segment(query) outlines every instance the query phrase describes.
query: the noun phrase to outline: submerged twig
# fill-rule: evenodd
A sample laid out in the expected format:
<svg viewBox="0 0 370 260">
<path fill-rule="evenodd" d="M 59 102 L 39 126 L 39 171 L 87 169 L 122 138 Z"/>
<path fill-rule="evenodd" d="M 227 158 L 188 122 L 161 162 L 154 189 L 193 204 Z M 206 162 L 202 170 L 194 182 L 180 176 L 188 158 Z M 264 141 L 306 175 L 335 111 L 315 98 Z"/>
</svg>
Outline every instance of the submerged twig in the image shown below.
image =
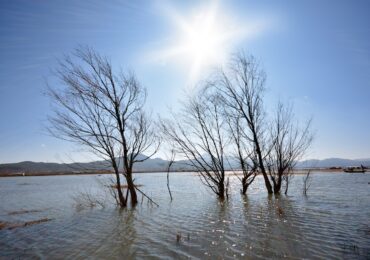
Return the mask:
<svg viewBox="0 0 370 260">
<path fill-rule="evenodd" d="M 173 200 L 172 194 L 170 189 L 169 180 L 169 175 L 170 169 L 174 162 L 175 157 L 175 153 L 174 150 L 171 150 L 171 157 L 168 164 L 167 171 L 167 186 L 171 201 Z"/>
<path fill-rule="evenodd" d="M 145 197 L 152 203 L 158 207 L 160 207 L 158 206 L 160 205 L 155 202 L 147 195 L 135 185 L 136 186 L 134 186 L 137 191 L 139 192 Z"/>
<path fill-rule="evenodd" d="M 307 196 L 307 192 L 311 185 L 312 181 L 311 170 L 308 170 L 307 174 L 306 175 L 303 180 L 303 195 Z"/>
<path fill-rule="evenodd" d="M 47 222 L 51 220 L 52 219 L 47 218 L 43 218 L 43 219 L 36 220 L 24 222 L 25 223 L 16 223 L 0 222 L 0 230 L 5 228 L 10 230 L 13 229 L 20 227 L 24 227 L 33 225 L 38 224 L 45 222 Z"/>
</svg>

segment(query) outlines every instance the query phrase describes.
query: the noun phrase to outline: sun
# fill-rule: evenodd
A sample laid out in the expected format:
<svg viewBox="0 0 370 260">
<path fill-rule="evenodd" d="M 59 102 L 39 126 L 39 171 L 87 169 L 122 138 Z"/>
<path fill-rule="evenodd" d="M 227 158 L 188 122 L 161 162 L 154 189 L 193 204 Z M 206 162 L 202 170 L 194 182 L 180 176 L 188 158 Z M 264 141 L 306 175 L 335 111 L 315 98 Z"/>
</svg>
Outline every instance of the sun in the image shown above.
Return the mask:
<svg viewBox="0 0 370 260">
<path fill-rule="evenodd" d="M 196 12 L 185 15 L 180 15 L 175 9 L 166 8 L 166 13 L 170 19 L 170 23 L 174 25 L 174 31 L 171 43 L 161 50 L 156 52 L 156 57 L 162 60 L 170 61 L 173 60 L 186 66 L 190 82 L 196 81 L 202 73 L 208 68 L 214 65 L 222 63 L 225 59 L 226 55 L 229 51 L 231 46 L 235 43 L 242 33 L 240 29 L 241 26 L 236 26 L 223 11 L 222 15 L 219 11 L 219 6 L 217 0 L 213 3 L 198 9 Z"/>
<path fill-rule="evenodd" d="M 155 43 L 161 45 L 160 49 L 152 50 L 151 49 L 145 60 L 159 63 L 163 65 L 169 64 L 179 66 L 183 69 L 188 79 L 187 86 L 193 86 L 199 79 L 208 74 L 209 70 L 225 63 L 231 53 L 235 52 L 237 48 L 244 50 L 250 40 L 270 26 L 270 18 L 266 19 L 244 14 L 242 18 L 238 17 L 238 12 L 233 11 L 225 6 L 221 6 L 219 0 L 215 0 L 206 3 L 202 6 L 192 7 L 192 11 L 187 13 L 182 10 L 173 8 L 168 2 L 160 7 L 160 11 L 166 19 L 165 23 L 171 27 L 169 30 L 170 35 Z M 239 45 L 243 42 L 243 46 Z"/>
<path fill-rule="evenodd" d="M 197 16 L 188 22 L 182 33 L 183 36 L 180 39 L 178 44 L 182 47 L 178 49 L 182 49 L 184 54 L 192 61 L 191 72 L 192 76 L 196 76 L 201 68 L 208 65 L 216 63 L 223 58 L 225 49 L 226 32 L 222 30 L 222 26 L 218 25 L 215 20 L 215 12 L 207 12 Z"/>
</svg>

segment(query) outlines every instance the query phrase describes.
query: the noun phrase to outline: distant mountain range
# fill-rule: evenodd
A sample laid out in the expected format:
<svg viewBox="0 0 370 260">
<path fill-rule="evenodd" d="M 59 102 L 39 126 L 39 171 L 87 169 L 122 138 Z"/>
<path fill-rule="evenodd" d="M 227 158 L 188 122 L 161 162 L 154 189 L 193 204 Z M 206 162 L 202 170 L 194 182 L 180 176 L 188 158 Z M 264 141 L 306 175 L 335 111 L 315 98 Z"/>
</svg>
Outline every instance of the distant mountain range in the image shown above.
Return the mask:
<svg viewBox="0 0 370 260">
<path fill-rule="evenodd" d="M 75 173 L 104 172 L 111 171 L 112 169 L 109 161 L 105 161 L 98 161 L 78 163 L 53 163 L 37 162 L 27 161 L 16 163 L 0 164 L 0 176 L 9 175 L 33 174 L 51 174 L 60 173 L 58 174 L 67 173 Z M 135 164 L 134 169 L 135 172 L 151 172 L 166 171 L 168 166 L 169 162 L 160 158 L 151 158 L 139 163 Z M 187 165 L 185 161 L 179 161 L 172 165 L 170 170 L 177 171 L 182 171 L 191 170 L 192 168 Z M 147 156 L 141 155 L 140 159 L 144 159 Z M 123 165 L 122 160 L 119 160 L 120 165 Z"/>
<path fill-rule="evenodd" d="M 96 161 L 85 163 L 71 163 L 67 164 L 24 161 L 24 162 L 4 164 L 0 164 L 0 175 L 7 175 L 32 174 L 73 173 L 104 172 L 112 170 L 108 161 Z M 311 160 L 301 161 L 297 163 L 297 168 L 324 168 L 337 167 L 360 166 L 361 164 L 367 167 L 370 167 L 370 159 L 355 159 L 355 160 L 336 158 L 328 158 L 330 159 L 318 160 Z M 134 172 L 145 172 L 166 171 L 168 165 L 168 161 L 158 158 L 154 158 L 152 159 L 148 159 L 141 163 L 137 163 L 134 168 Z M 192 169 L 188 161 L 176 161 L 171 168 L 172 171 L 191 171 Z M 234 168 L 236 164 L 235 161 L 232 163 Z M 146 156 L 140 155 L 144 158 Z"/>
<path fill-rule="evenodd" d="M 368 167 L 370 167 L 370 158 L 366 159 L 353 159 L 333 158 L 330 158 L 321 160 L 314 159 L 302 161 L 297 163 L 297 167 L 300 168 L 321 168 L 340 167 L 358 166 L 362 165 Z"/>
</svg>

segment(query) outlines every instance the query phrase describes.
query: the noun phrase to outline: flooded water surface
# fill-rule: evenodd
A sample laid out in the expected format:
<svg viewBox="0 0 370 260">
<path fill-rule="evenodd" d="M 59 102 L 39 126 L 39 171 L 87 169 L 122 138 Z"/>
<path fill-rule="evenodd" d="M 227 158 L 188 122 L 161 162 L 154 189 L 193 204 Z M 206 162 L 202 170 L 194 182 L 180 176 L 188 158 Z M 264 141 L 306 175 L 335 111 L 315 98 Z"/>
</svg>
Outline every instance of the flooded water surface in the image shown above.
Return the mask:
<svg viewBox="0 0 370 260">
<path fill-rule="evenodd" d="M 276 197 L 267 195 L 261 178 L 257 178 L 245 197 L 240 194 L 240 183 L 236 177 L 230 176 L 231 188 L 232 192 L 228 201 L 222 204 L 202 185 L 198 177 L 192 173 L 171 173 L 170 182 L 174 199 L 171 203 L 166 184 L 166 174 L 162 173 L 136 174 L 136 183 L 144 185 L 140 187 L 158 203 L 159 207 L 149 205 L 145 199 L 136 209 L 120 210 L 112 205 L 109 196 L 105 197 L 101 183 L 106 181 L 110 176 L 64 176 L 0 178 L 0 221 L 10 223 L 23 223 L 46 218 L 51 220 L 37 224 L 10 229 L 6 228 L 0 230 L 0 258 L 44 258 L 57 259 L 84 258 L 88 257 L 120 259 L 141 258 L 214 259 L 227 258 L 249 259 L 282 258 L 296 259 L 307 258 L 334 259 L 341 258 L 370 259 L 370 174 L 320 173 L 314 173 L 311 187 L 306 198 L 302 193 L 302 176 L 295 176 L 290 187 L 288 196 L 283 195 Z M 81 192 L 88 193 L 105 200 L 104 207 L 85 208 L 76 206 L 76 198 Z"/>
</svg>

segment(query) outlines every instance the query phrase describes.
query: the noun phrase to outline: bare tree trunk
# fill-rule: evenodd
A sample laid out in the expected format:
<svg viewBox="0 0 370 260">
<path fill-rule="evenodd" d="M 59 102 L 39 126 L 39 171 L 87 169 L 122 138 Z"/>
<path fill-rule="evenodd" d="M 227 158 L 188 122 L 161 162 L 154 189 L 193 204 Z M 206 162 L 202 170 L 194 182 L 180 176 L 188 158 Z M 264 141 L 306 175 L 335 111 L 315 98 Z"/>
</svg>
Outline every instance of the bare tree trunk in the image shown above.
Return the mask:
<svg viewBox="0 0 370 260">
<path fill-rule="evenodd" d="M 171 156 L 167 169 L 167 188 L 170 196 L 171 202 L 173 199 L 170 187 L 169 180 L 169 175 L 171 167 L 174 162 L 175 158 L 175 153 L 173 149 L 171 152 Z"/>
<path fill-rule="evenodd" d="M 249 185 L 246 183 L 246 179 L 247 178 L 243 177 L 242 182 L 242 194 L 245 195 L 247 191 Z"/>
<path fill-rule="evenodd" d="M 286 196 L 288 192 L 289 182 L 289 178 L 287 178 L 286 181 L 285 191 L 284 193 Z"/>
<path fill-rule="evenodd" d="M 128 189 L 130 193 L 131 201 L 131 205 L 134 206 L 138 203 L 137 195 L 134 183 L 132 178 L 132 174 L 131 172 L 127 172 L 126 180 L 127 180 Z"/>
<path fill-rule="evenodd" d="M 248 185 L 244 185 L 246 186 L 243 186 L 242 192 L 243 196 L 244 194 L 245 196 L 248 189 Z"/>
<path fill-rule="evenodd" d="M 271 184 L 265 171 L 263 169 L 262 172 L 264 179 L 266 188 L 269 194 L 273 194 L 273 192 Z"/>
<path fill-rule="evenodd" d="M 311 185 L 312 181 L 311 171 L 309 169 L 303 180 L 303 195 L 307 196 L 307 192 Z"/>
<path fill-rule="evenodd" d="M 280 174 L 279 173 L 277 182 L 274 182 L 274 194 L 279 194 L 281 189 L 282 179 L 282 174 Z"/>
<path fill-rule="evenodd" d="M 221 201 L 225 200 L 225 187 L 224 182 L 220 182 L 219 184 L 218 191 L 219 192 L 218 196 Z"/>
<path fill-rule="evenodd" d="M 120 206 L 120 207 L 125 208 L 127 206 L 126 201 L 124 197 L 122 192 L 120 180 L 118 174 L 116 174 L 116 181 L 117 185 L 118 195 Z"/>
<path fill-rule="evenodd" d="M 118 201 L 121 208 L 125 208 L 127 205 L 127 201 L 124 197 L 123 192 L 122 194 L 121 183 L 120 178 L 119 171 L 114 161 L 113 166 L 115 172 L 116 180 L 116 181 L 118 197 Z"/>
<path fill-rule="evenodd" d="M 227 177 L 226 186 L 225 192 L 227 200 L 229 199 L 229 194 L 230 186 L 229 177 Z"/>
<path fill-rule="evenodd" d="M 254 142 L 256 147 L 256 151 L 260 168 L 263 176 L 266 188 L 268 193 L 271 194 L 273 193 L 272 187 L 267 175 L 266 171 L 263 157 L 259 143 L 259 139 L 257 136 L 257 135 L 253 129 Z M 251 128 L 254 129 L 254 128 L 255 127 Z"/>
<path fill-rule="evenodd" d="M 259 163 L 264 180 L 266 188 L 269 194 L 272 194 L 273 192 L 271 184 L 269 180 L 265 169 L 263 160 L 261 152 L 259 148 L 257 150 L 257 152 Z M 258 147 L 260 146 L 256 146 Z"/>
<path fill-rule="evenodd" d="M 169 170 L 167 173 L 167 186 L 171 201 L 173 200 L 172 194 L 170 189 L 169 180 Z"/>
<path fill-rule="evenodd" d="M 252 178 L 252 180 L 248 182 L 248 177 L 246 176 L 242 178 L 242 194 L 245 195 L 250 185 L 253 181 L 256 175 Z"/>
</svg>

